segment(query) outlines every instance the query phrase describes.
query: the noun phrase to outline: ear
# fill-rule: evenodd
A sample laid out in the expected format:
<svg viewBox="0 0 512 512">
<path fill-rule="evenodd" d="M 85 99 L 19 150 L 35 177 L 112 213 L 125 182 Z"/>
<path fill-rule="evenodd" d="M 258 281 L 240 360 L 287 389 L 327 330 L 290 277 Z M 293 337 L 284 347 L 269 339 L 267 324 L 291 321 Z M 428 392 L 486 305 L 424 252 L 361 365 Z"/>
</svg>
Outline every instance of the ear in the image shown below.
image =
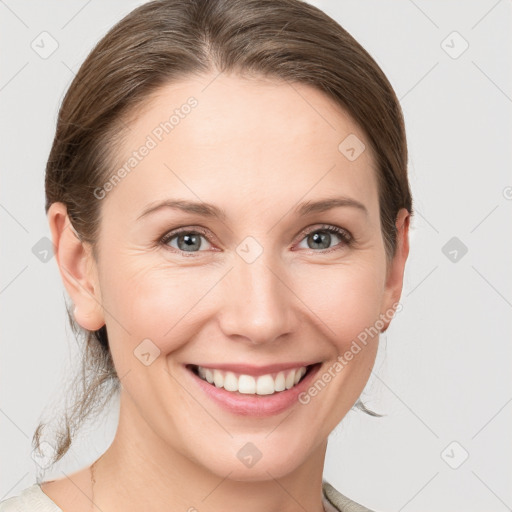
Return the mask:
<svg viewBox="0 0 512 512">
<path fill-rule="evenodd" d="M 93 257 L 90 245 L 79 239 L 69 219 L 66 206 L 60 202 L 55 202 L 50 207 L 47 215 L 55 251 L 55 256 L 63 283 L 76 308 L 75 319 L 83 328 L 94 331 L 100 328 L 105 324 L 96 263 Z"/>
<path fill-rule="evenodd" d="M 386 325 L 380 330 L 383 332 L 388 328 L 392 318 L 390 311 L 394 310 L 393 305 L 399 302 L 401 296 L 403 285 L 403 277 L 405 268 L 405 264 L 409 253 L 409 234 L 410 214 L 404 207 L 398 212 L 396 221 L 397 235 L 396 248 L 395 255 L 388 268 L 383 302 L 382 304 L 381 317 Z"/>
</svg>

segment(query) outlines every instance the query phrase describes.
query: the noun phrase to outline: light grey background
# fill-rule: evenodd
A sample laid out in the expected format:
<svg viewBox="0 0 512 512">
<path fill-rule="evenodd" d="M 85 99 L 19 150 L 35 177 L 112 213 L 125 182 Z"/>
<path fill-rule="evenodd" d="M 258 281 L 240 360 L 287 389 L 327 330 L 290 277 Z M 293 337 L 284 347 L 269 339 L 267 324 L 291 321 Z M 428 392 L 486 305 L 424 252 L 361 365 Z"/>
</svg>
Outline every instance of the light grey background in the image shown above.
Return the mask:
<svg viewBox="0 0 512 512">
<path fill-rule="evenodd" d="M 352 410 L 330 437 L 324 477 L 343 493 L 373 509 L 384 511 L 504 511 L 512 508 L 512 391 L 511 372 L 512 244 L 511 229 L 512 195 L 511 154 L 512 130 L 512 6 L 509 0 L 456 1 L 396 0 L 311 1 L 336 19 L 371 53 L 387 75 L 398 94 L 405 114 L 410 154 L 409 169 L 416 213 L 411 232 L 411 247 L 402 298 L 403 308 L 382 338 L 375 370 L 362 397 L 371 409 L 387 414 L 386 418 L 373 418 Z M 2 143 L 0 203 L 1 251 L 0 297 L 1 338 L 0 377 L 0 501 L 34 483 L 39 468 L 31 457 L 31 437 L 44 407 L 62 405 L 61 389 L 77 361 L 76 345 L 66 323 L 63 288 L 54 257 L 44 264 L 33 252 L 33 247 L 50 234 L 44 211 L 44 168 L 53 137 L 58 106 L 74 74 L 96 41 L 141 1 L 41 1 L 0 0 L 0 139 Z M 86 427 L 63 461 L 49 476 L 59 477 L 86 466 L 108 447 L 114 435 L 117 416 L 115 407 L 100 421 Z M 30 45 L 40 44 L 43 30 L 59 43 L 53 54 L 43 59 Z M 455 245 L 442 249 L 453 236 L 469 250 L 464 255 Z"/>
</svg>

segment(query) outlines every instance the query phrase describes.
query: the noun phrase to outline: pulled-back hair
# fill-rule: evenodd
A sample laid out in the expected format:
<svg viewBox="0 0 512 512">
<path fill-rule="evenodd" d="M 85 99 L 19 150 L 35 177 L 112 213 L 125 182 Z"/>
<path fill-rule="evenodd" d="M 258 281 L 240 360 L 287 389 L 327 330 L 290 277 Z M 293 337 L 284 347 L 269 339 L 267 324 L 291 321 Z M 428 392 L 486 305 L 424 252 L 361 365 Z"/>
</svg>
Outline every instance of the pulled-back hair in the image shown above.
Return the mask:
<svg viewBox="0 0 512 512">
<path fill-rule="evenodd" d="M 47 164 L 45 182 L 46 199 L 45 212 L 55 202 L 64 202 L 72 225 L 81 241 L 91 245 L 96 260 L 102 203 L 93 192 L 107 181 L 114 171 L 115 151 L 127 130 L 127 120 L 159 87 L 194 76 L 225 72 L 246 76 L 266 77 L 309 85 L 321 91 L 343 108 L 364 131 L 376 160 L 381 228 L 388 263 L 394 257 L 397 242 L 395 223 L 399 209 L 406 208 L 412 215 L 412 202 L 407 173 L 407 147 L 403 116 L 398 100 L 387 78 L 373 59 L 351 35 L 324 12 L 301 0 L 154 0 L 136 8 L 113 27 L 96 45 L 83 63 L 70 86 L 60 108 L 55 136 Z M 68 450 L 76 432 L 86 418 L 100 411 L 121 386 L 110 353 L 106 325 L 94 332 L 80 327 L 67 307 L 69 322 L 76 337 L 83 339 L 82 371 L 75 376 L 70 388 L 75 400 L 66 410 L 55 441 L 53 463 L 57 462 Z M 45 424 L 41 422 L 34 433 L 33 446 L 38 449 Z M 355 406 L 374 416 L 381 416 L 367 409 L 359 399 Z"/>
</svg>

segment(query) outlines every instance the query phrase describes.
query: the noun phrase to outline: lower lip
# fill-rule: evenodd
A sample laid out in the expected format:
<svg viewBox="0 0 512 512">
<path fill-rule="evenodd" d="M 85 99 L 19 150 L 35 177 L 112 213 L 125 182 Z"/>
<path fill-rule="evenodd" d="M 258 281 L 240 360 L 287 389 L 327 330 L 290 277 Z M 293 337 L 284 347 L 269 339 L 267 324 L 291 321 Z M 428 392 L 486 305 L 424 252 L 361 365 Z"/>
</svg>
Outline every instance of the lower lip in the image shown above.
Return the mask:
<svg viewBox="0 0 512 512">
<path fill-rule="evenodd" d="M 311 382 L 320 369 L 321 364 L 317 363 L 311 367 L 303 379 L 295 386 L 290 389 L 268 395 L 244 394 L 237 392 L 231 392 L 209 383 L 198 376 L 190 369 L 185 367 L 186 373 L 191 376 L 193 380 L 199 387 L 203 391 L 216 403 L 225 410 L 238 415 L 255 416 L 265 417 L 278 414 L 286 410 L 298 401 L 298 396 L 308 388 Z"/>
</svg>

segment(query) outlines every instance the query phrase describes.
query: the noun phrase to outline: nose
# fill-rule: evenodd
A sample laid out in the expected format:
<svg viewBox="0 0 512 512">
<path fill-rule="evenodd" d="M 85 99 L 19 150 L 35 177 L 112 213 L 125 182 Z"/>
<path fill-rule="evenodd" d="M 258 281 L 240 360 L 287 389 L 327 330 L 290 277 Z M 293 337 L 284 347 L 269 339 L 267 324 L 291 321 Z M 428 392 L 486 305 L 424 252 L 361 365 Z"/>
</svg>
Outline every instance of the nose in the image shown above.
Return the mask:
<svg viewBox="0 0 512 512">
<path fill-rule="evenodd" d="M 288 272 L 282 263 L 277 263 L 263 252 L 256 260 L 250 263 L 237 256 L 234 261 L 234 266 L 222 282 L 221 291 L 222 297 L 219 303 L 217 315 L 221 330 L 226 336 L 243 340 L 251 344 L 260 344 L 273 342 L 292 333 L 294 327 L 295 315 L 294 304 L 297 300 L 293 293 Z"/>
</svg>

